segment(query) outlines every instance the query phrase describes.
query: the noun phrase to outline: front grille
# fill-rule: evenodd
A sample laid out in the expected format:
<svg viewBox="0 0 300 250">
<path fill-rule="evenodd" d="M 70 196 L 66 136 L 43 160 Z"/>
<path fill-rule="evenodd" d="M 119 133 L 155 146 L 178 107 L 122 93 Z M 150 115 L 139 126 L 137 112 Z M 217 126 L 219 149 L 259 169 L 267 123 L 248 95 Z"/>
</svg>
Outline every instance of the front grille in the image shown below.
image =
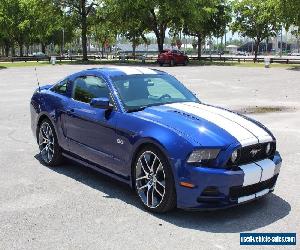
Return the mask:
<svg viewBox="0 0 300 250">
<path fill-rule="evenodd" d="M 276 144 L 275 142 L 266 142 L 268 143 L 264 143 L 247 146 L 240 149 L 239 156 L 240 154 L 238 161 L 233 164 L 229 159 L 227 163 L 227 166 L 232 167 L 236 167 L 239 165 L 247 164 L 252 162 L 257 161 L 268 158 L 273 159 L 276 149 Z M 267 156 L 266 152 L 266 148 L 268 144 L 269 143 L 271 143 L 271 151 Z"/>
<path fill-rule="evenodd" d="M 262 182 L 261 182 L 251 185 L 243 187 L 244 186 L 235 186 L 230 188 L 230 197 L 235 200 L 240 197 L 251 195 L 266 189 L 271 189 L 275 185 L 278 175 L 276 175 L 271 178 Z"/>
</svg>

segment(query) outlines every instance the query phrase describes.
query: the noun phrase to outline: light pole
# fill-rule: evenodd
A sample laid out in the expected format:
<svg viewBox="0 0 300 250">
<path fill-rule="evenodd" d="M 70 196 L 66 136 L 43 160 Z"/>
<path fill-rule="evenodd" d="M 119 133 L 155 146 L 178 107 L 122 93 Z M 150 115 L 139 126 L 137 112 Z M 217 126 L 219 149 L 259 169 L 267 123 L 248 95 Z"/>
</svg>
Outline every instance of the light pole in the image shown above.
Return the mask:
<svg viewBox="0 0 300 250">
<path fill-rule="evenodd" d="M 283 41 L 283 29 L 281 25 L 281 35 L 280 48 L 280 57 L 282 57 L 283 47 L 283 43 L 282 45 Z"/>
</svg>

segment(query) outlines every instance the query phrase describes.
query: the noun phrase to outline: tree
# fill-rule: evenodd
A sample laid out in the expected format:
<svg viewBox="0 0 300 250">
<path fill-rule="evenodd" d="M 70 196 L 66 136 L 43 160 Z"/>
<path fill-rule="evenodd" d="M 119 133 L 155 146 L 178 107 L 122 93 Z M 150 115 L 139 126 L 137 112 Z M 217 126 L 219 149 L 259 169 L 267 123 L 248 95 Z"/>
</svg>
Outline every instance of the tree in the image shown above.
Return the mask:
<svg viewBox="0 0 300 250">
<path fill-rule="evenodd" d="M 88 23 L 88 19 L 90 15 L 98 4 L 98 1 L 94 0 L 54 0 L 55 3 L 63 7 L 63 9 L 68 11 L 76 15 L 80 24 L 81 31 L 82 49 L 83 57 L 83 61 L 87 61 L 88 60 L 87 53 L 87 41 Z"/>
<path fill-rule="evenodd" d="M 291 26 L 293 27 L 292 32 L 292 34 L 296 37 L 298 48 L 298 53 L 300 50 L 300 1 L 298 0 L 280 0 L 282 1 L 277 0 L 279 1 L 278 7 L 278 11 L 281 15 L 281 19 L 285 26 L 285 29 L 288 30 Z"/>
<path fill-rule="evenodd" d="M 12 53 L 14 56 L 14 46 L 16 42 L 19 46 L 20 50 L 20 56 L 23 56 L 23 46 L 25 42 L 29 39 L 30 30 L 32 23 L 30 14 L 29 7 L 33 2 L 35 0 L 1 0 L 0 11 L 0 25 L 6 46 L 6 55 L 7 53 L 7 48 L 12 47 Z"/>
<path fill-rule="evenodd" d="M 119 20 L 124 24 L 132 24 L 137 25 L 134 30 L 139 30 L 142 35 L 146 31 L 152 31 L 155 35 L 158 46 L 158 50 L 162 52 L 165 39 L 166 30 L 174 23 L 178 22 L 183 12 L 184 7 L 187 1 L 173 0 L 109 0 L 105 0 L 107 5 L 115 14 L 117 18 L 116 21 Z M 128 31 L 133 29 L 129 25 Z"/>
<path fill-rule="evenodd" d="M 42 48 L 42 52 L 46 54 L 46 46 L 52 43 L 58 44 L 62 46 L 63 41 L 62 37 L 64 36 L 64 40 L 68 42 L 73 38 L 74 25 L 73 22 L 73 17 L 62 11 L 60 7 L 56 5 L 50 0 L 36 0 L 37 3 L 31 8 L 33 14 L 32 18 L 36 21 L 34 27 L 32 30 L 33 42 L 40 43 Z M 47 13 L 47 15 L 44 14 Z"/>
<path fill-rule="evenodd" d="M 187 2 L 189 2 L 189 6 L 188 10 L 184 16 L 183 25 L 183 31 L 185 34 L 197 37 L 198 57 L 200 59 L 202 52 L 202 45 L 205 40 L 206 36 L 216 36 L 218 37 L 224 35 L 226 26 L 231 20 L 229 8 L 227 1 L 221 0 L 192 0 Z"/>
<path fill-rule="evenodd" d="M 45 52 L 45 46 L 54 41 L 57 33 L 62 31 L 63 26 L 70 21 L 64 21 L 63 18 L 64 14 L 61 9 L 54 5 L 54 3 L 50 0 L 1 0 L 0 11 L 1 44 L 5 46 L 5 55 L 8 56 L 10 47 L 12 50 L 12 55 L 14 55 L 14 45 L 19 44 L 20 56 L 23 56 L 23 47 L 26 46 L 27 50 L 26 54 L 28 54 L 28 49 L 30 45 L 37 43 L 41 43 L 43 52 Z"/>
<path fill-rule="evenodd" d="M 91 30 L 92 36 L 94 39 L 96 43 L 101 45 L 101 54 L 103 58 L 104 56 L 104 51 L 107 45 L 110 45 L 115 42 L 117 33 L 117 28 L 113 18 L 111 18 L 110 14 L 107 9 L 102 6 L 101 7 L 99 6 L 96 11 L 96 15 L 93 18 Z"/>
<path fill-rule="evenodd" d="M 300 1 L 298 0 L 277 0 L 278 2 L 278 10 L 281 14 L 281 18 L 286 27 L 287 28 L 288 28 L 292 25 L 297 26 L 300 33 L 299 27 L 300 29 Z"/>
<path fill-rule="evenodd" d="M 281 28 L 279 14 L 274 10 L 278 9 L 278 2 L 275 0 L 235 0 L 233 4 L 233 10 L 235 18 L 232 24 L 231 28 L 233 32 L 237 32 L 244 37 L 248 37 L 253 39 L 255 43 L 254 44 L 255 57 L 254 60 L 256 62 L 260 43 L 265 39 L 275 36 L 280 29 Z"/>
</svg>

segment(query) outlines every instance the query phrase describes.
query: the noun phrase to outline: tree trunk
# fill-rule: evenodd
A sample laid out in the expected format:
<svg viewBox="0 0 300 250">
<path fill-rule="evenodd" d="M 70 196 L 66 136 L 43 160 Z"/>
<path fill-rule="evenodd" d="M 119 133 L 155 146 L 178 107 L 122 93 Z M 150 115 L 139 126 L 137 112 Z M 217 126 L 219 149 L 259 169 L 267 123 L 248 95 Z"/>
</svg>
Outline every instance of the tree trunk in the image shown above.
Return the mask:
<svg viewBox="0 0 300 250">
<path fill-rule="evenodd" d="M 160 32 L 160 43 L 161 41 L 160 46 L 162 52 L 164 49 L 165 34 L 165 30 L 164 30 Z"/>
<path fill-rule="evenodd" d="M 257 62 L 257 58 L 259 47 L 260 41 L 256 41 L 255 44 L 254 51 L 255 53 L 254 62 Z"/>
<path fill-rule="evenodd" d="M 26 48 L 26 56 L 30 55 L 29 54 L 29 45 L 27 43 Z"/>
<path fill-rule="evenodd" d="M 81 23 L 82 29 L 81 31 L 82 45 L 83 61 L 88 61 L 87 52 L 87 17 L 86 8 L 85 6 L 86 0 L 81 0 Z"/>
<path fill-rule="evenodd" d="M 11 54 L 14 58 L 15 54 L 15 45 L 13 44 L 11 48 Z"/>
<path fill-rule="evenodd" d="M 132 55 L 134 60 L 135 60 L 136 52 L 136 45 L 134 41 L 132 44 Z"/>
<path fill-rule="evenodd" d="M 9 51 L 10 47 L 8 43 L 6 43 L 5 46 L 5 57 L 8 57 L 9 55 Z"/>
<path fill-rule="evenodd" d="M 157 39 L 158 49 L 159 52 L 162 52 L 164 48 L 163 48 L 165 37 L 165 31 L 162 27 L 159 32 L 158 29 L 155 33 Z"/>
<path fill-rule="evenodd" d="M 104 56 L 105 44 L 105 40 L 102 44 L 101 57 L 103 60 Z"/>
<path fill-rule="evenodd" d="M 20 57 L 23 57 L 23 43 L 19 43 L 19 53 Z"/>
<path fill-rule="evenodd" d="M 197 36 L 198 42 L 197 40 L 198 52 L 198 59 L 199 61 L 202 55 L 202 38 L 201 34 L 198 34 Z"/>
<path fill-rule="evenodd" d="M 43 43 L 41 43 L 41 49 L 44 54 L 46 53 L 46 45 Z"/>
</svg>

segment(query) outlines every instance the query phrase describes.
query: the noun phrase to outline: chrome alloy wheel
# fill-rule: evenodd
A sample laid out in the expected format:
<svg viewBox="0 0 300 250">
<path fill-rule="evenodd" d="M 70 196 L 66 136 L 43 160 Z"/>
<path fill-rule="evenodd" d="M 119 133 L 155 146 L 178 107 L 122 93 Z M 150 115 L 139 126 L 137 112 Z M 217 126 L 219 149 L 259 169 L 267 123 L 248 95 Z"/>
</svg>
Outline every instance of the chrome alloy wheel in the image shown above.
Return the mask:
<svg viewBox="0 0 300 250">
<path fill-rule="evenodd" d="M 46 122 L 45 122 L 40 126 L 39 135 L 39 145 L 40 153 L 42 158 L 45 163 L 50 163 L 53 158 L 54 154 L 54 137 L 52 129 L 48 123 Z"/>
<path fill-rule="evenodd" d="M 147 207 L 151 208 L 155 208 L 159 206 L 163 200 L 165 193 L 165 188 L 166 184 L 165 177 L 164 167 L 161 162 L 161 161 L 157 155 L 150 151 L 145 151 L 139 158 L 136 165 L 136 189 L 142 201 Z"/>
</svg>

